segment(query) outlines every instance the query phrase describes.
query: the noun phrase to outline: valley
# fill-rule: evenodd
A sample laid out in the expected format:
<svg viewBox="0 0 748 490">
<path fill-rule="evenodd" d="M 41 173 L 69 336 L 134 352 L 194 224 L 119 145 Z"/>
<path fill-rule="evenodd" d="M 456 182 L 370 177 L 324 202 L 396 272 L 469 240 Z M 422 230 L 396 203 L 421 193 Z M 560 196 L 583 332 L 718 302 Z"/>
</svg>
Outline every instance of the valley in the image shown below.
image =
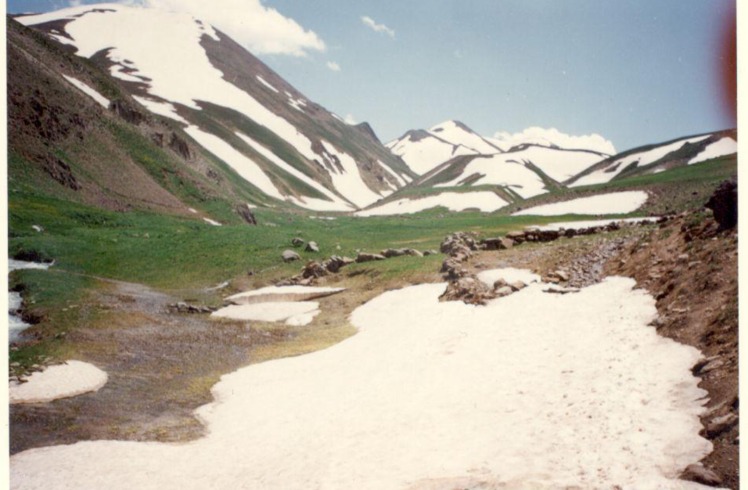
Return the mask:
<svg viewBox="0 0 748 490">
<path fill-rule="evenodd" d="M 368 123 L 352 124 L 315 103 L 224 33 L 191 15 L 116 4 L 81 5 L 45 14 L 8 17 L 8 258 L 38 265 L 10 271 L 7 288 L 18 296 L 13 312 L 29 325 L 9 340 L 11 488 L 392 488 L 452 490 L 458 488 L 739 488 L 737 227 L 724 216 L 736 213 L 737 181 L 737 129 L 721 129 L 619 151 L 600 136 L 575 138 L 534 127 L 519 135 L 482 136 L 455 119 L 383 143 Z M 50 401 L 30 396 L 42 374 L 67 365 L 75 373 L 80 361 L 105 372 L 88 389 Z M 309 288 L 336 288 L 329 296 Z M 141 42 L 128 35 L 137 28 Z"/>
</svg>

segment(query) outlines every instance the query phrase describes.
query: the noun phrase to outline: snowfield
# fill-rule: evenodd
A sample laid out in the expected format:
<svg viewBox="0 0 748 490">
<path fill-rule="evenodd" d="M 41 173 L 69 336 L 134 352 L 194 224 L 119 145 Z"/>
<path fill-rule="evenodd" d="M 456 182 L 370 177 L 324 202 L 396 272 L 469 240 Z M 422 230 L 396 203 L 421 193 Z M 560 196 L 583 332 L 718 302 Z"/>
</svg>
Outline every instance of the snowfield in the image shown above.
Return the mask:
<svg viewBox="0 0 748 490">
<path fill-rule="evenodd" d="M 462 193 L 446 192 L 418 199 L 402 199 L 386 203 L 370 209 L 359 211 L 353 214 L 362 217 L 404 214 L 411 214 L 438 207 L 445 207 L 451 211 L 462 211 L 475 208 L 483 212 L 492 212 L 509 204 L 493 192 L 487 191 Z"/>
<path fill-rule="evenodd" d="M 290 325 L 298 326 L 305 325 L 311 322 L 316 315 L 320 313 L 318 302 L 308 301 L 279 301 L 277 302 L 269 302 L 253 303 L 237 305 L 230 305 L 220 309 L 212 313 L 210 317 L 221 318 L 226 318 L 236 320 L 252 320 L 268 322 L 278 322 L 282 321 Z"/>
<path fill-rule="evenodd" d="M 429 129 L 430 133 L 454 145 L 461 145 L 471 150 L 476 153 L 487 155 L 493 154 L 501 152 L 501 149 L 493 145 L 484 138 L 468 129 L 456 121 L 447 121 Z"/>
<path fill-rule="evenodd" d="M 27 378 L 25 383 L 11 382 L 9 389 L 9 400 L 11 404 L 18 403 L 40 403 L 75 396 L 89 392 L 96 391 L 106 384 L 108 377 L 106 373 L 92 364 L 74 360 L 70 360 L 63 364 L 50 366 L 39 372 L 35 372 Z"/>
<path fill-rule="evenodd" d="M 736 141 L 729 137 L 724 137 L 717 141 L 710 144 L 688 162 L 689 165 L 715 158 L 736 153 L 738 150 Z"/>
<path fill-rule="evenodd" d="M 704 394 L 690 370 L 701 354 L 695 349 L 658 336 L 648 324 L 657 316 L 653 298 L 626 278 L 610 278 L 600 284 L 566 295 L 545 294 L 540 283 L 481 307 L 455 302 L 438 302 L 445 284 L 425 284 L 387 292 L 356 309 L 350 318 L 360 333 L 335 346 L 312 354 L 253 365 L 224 376 L 213 389 L 214 401 L 196 411 L 208 428 L 205 438 L 186 443 L 95 441 L 27 450 L 9 458 L 12 489 L 192 489 L 219 488 L 278 490 L 315 488 L 357 490 L 459 488 L 590 488 L 691 489 L 708 487 L 675 479 L 682 469 L 708 454 L 712 445 L 698 435 Z"/>
<path fill-rule="evenodd" d="M 292 298 L 299 300 L 317 298 L 334 294 L 345 290 L 345 288 L 303 286 L 295 285 L 289 286 L 269 286 L 253 290 L 235 294 L 226 298 L 227 301 L 239 304 L 259 302 L 265 301 L 269 298 Z"/>
<path fill-rule="evenodd" d="M 626 191 L 579 198 L 562 202 L 537 206 L 513 213 L 513 216 L 525 215 L 556 216 L 567 214 L 594 215 L 605 214 L 623 214 L 635 211 L 646 203 L 648 196 L 645 191 Z"/>
</svg>

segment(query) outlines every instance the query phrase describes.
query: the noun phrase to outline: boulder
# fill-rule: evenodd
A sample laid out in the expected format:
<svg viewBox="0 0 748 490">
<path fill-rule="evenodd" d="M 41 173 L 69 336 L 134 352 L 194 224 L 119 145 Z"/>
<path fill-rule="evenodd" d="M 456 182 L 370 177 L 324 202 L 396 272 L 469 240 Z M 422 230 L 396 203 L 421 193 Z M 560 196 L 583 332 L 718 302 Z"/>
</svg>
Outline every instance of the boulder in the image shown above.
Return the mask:
<svg viewBox="0 0 748 490">
<path fill-rule="evenodd" d="M 518 291 L 525 288 L 527 285 L 522 281 L 519 280 L 514 282 L 508 285 L 515 291 Z"/>
<path fill-rule="evenodd" d="M 496 294 L 498 297 L 502 297 L 507 296 L 513 293 L 515 291 L 509 286 L 502 286 L 496 290 Z"/>
<path fill-rule="evenodd" d="M 439 254 L 438 253 L 436 250 L 428 249 L 430 250 L 425 250 L 423 253 L 424 256 L 427 256 Z"/>
<path fill-rule="evenodd" d="M 718 486 L 722 484 L 722 479 L 717 474 L 701 465 L 700 463 L 695 463 L 688 466 L 681 475 L 681 479 L 695 482 L 710 486 Z"/>
<path fill-rule="evenodd" d="M 354 263 L 354 260 L 347 257 L 342 257 L 334 255 L 327 260 L 322 263 L 322 266 L 328 271 L 332 273 L 338 272 L 341 268 Z"/>
<path fill-rule="evenodd" d="M 408 249 L 404 249 L 405 255 L 419 257 L 423 257 L 424 254 L 417 250 L 412 248 L 406 248 Z"/>
<path fill-rule="evenodd" d="M 308 242 L 305 248 L 305 251 L 310 252 L 319 252 L 319 247 L 315 241 L 312 241 Z"/>
<path fill-rule="evenodd" d="M 380 251 L 380 255 L 381 255 L 387 258 L 396 257 L 406 255 L 405 249 L 394 249 L 391 248 Z"/>
<path fill-rule="evenodd" d="M 469 257 L 471 255 L 471 251 L 478 250 L 478 247 L 473 233 L 456 232 L 447 236 L 440 245 L 440 251 L 448 255 L 454 256 L 458 254 L 462 254 Z"/>
<path fill-rule="evenodd" d="M 299 237 L 294 237 L 291 242 L 294 247 L 299 247 L 305 244 L 305 241 Z"/>
<path fill-rule="evenodd" d="M 239 205 L 236 209 L 237 214 L 248 224 L 253 225 L 257 225 L 257 220 L 250 208 L 246 205 Z"/>
<path fill-rule="evenodd" d="M 306 264 L 302 270 L 301 274 L 302 278 L 317 278 L 322 277 L 328 274 L 328 271 L 323 265 L 316 261 L 311 261 Z"/>
<path fill-rule="evenodd" d="M 478 304 L 483 305 L 489 300 L 495 297 L 494 291 L 474 276 L 467 277 L 462 277 L 449 283 L 444 293 L 439 297 L 440 301 L 462 301 L 468 304 Z"/>
<path fill-rule="evenodd" d="M 387 258 L 380 254 L 376 254 L 361 252 L 359 252 L 355 260 L 356 263 L 361 263 L 365 262 L 381 260 L 385 260 Z"/>
<path fill-rule="evenodd" d="M 301 258 L 299 254 L 292 250 L 285 250 L 282 254 L 282 258 L 284 262 L 290 262 L 298 260 L 302 259 Z"/>
<path fill-rule="evenodd" d="M 506 238 L 510 239 L 511 240 L 515 243 L 521 243 L 525 241 L 525 232 L 523 231 L 513 231 L 506 234 Z"/>
<path fill-rule="evenodd" d="M 736 227 L 738 220 L 737 180 L 728 180 L 722 182 L 717 188 L 704 206 L 713 211 L 714 217 L 719 224 L 720 231 Z"/>
<path fill-rule="evenodd" d="M 724 416 L 716 417 L 706 424 L 706 434 L 708 438 L 712 439 L 729 430 L 738 423 L 739 417 L 734 413 L 729 413 Z"/>
</svg>

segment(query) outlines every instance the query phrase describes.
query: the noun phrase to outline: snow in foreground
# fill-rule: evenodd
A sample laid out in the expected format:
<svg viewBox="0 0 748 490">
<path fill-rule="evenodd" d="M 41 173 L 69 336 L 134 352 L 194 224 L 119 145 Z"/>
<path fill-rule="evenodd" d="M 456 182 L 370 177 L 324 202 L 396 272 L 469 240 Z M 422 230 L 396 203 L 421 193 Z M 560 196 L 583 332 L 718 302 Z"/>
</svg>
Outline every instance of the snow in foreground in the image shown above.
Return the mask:
<svg viewBox="0 0 748 490">
<path fill-rule="evenodd" d="M 603 194 L 533 207 L 514 213 L 513 216 L 523 215 L 556 216 L 568 214 L 593 215 L 604 214 L 623 214 L 635 211 L 645 203 L 648 196 L 645 191 L 626 191 L 613 193 Z"/>
<path fill-rule="evenodd" d="M 92 364 L 74 360 L 70 360 L 65 364 L 51 366 L 39 372 L 34 373 L 26 379 L 26 383 L 11 382 L 9 388 L 9 400 L 11 404 L 18 403 L 40 403 L 78 395 L 89 392 L 96 391 L 106 384 L 108 377 L 106 373 Z"/>
<path fill-rule="evenodd" d="M 624 224 L 655 223 L 661 218 L 657 217 L 642 217 L 640 218 L 606 219 L 600 220 L 569 221 L 565 222 L 556 222 L 545 225 L 527 227 L 541 230 L 577 230 L 594 227 L 603 227 L 615 223 Z"/>
<path fill-rule="evenodd" d="M 250 489 L 409 489 L 465 487 L 485 482 L 482 488 L 561 488 L 574 485 L 584 488 L 703 488 L 676 478 L 681 470 L 710 452 L 712 444 L 699 436 L 702 391 L 689 370 L 700 357 L 697 350 L 660 337 L 647 324 L 657 315 L 653 299 L 627 278 L 609 278 L 604 282 L 567 295 L 545 294 L 540 283 L 481 307 L 437 300 L 445 284 L 425 284 L 387 292 L 355 310 L 351 319 L 360 333 L 335 346 L 312 354 L 249 366 L 223 377 L 213 390 L 216 401 L 197 410 L 208 427 L 207 436 L 194 442 L 178 444 L 96 441 L 28 450 L 10 457 L 11 486 L 18 489 L 194 489 L 215 488 Z"/>
</svg>

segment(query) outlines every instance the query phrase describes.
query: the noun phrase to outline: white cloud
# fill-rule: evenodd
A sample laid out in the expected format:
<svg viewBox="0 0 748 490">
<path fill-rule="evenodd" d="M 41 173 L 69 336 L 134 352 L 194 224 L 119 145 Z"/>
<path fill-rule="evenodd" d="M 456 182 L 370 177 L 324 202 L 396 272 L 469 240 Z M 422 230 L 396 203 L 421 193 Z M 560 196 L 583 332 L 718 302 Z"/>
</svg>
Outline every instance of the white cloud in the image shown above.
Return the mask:
<svg viewBox="0 0 748 490">
<path fill-rule="evenodd" d="M 351 114 L 347 114 L 344 119 L 344 122 L 350 125 L 354 125 L 358 123 L 357 122 Z"/>
<path fill-rule="evenodd" d="M 367 16 L 362 16 L 361 19 L 364 24 L 376 32 L 383 32 L 390 36 L 391 38 L 395 39 L 395 31 L 391 29 L 385 25 L 376 23 L 373 19 Z"/>
<path fill-rule="evenodd" d="M 494 139 L 505 149 L 524 143 L 532 143 L 546 146 L 552 144 L 565 149 L 585 149 L 613 155 L 617 153 L 613 143 L 598 134 L 593 134 L 577 136 L 565 134 L 554 128 L 547 129 L 539 127 L 530 127 L 518 133 L 498 132 L 494 135 Z"/>
<path fill-rule="evenodd" d="M 227 34 L 255 54 L 277 54 L 304 57 L 311 51 L 325 51 L 326 45 L 313 31 L 305 29 L 292 19 L 284 16 L 275 9 L 264 6 L 260 0 L 215 0 L 208 2 L 201 0 L 140 0 L 139 3 L 147 7 L 180 12 L 186 12 L 207 22 Z"/>
<path fill-rule="evenodd" d="M 337 72 L 341 71 L 341 67 L 340 66 L 337 62 L 329 61 L 326 64 L 327 67 L 331 70 L 335 72 Z"/>
</svg>

